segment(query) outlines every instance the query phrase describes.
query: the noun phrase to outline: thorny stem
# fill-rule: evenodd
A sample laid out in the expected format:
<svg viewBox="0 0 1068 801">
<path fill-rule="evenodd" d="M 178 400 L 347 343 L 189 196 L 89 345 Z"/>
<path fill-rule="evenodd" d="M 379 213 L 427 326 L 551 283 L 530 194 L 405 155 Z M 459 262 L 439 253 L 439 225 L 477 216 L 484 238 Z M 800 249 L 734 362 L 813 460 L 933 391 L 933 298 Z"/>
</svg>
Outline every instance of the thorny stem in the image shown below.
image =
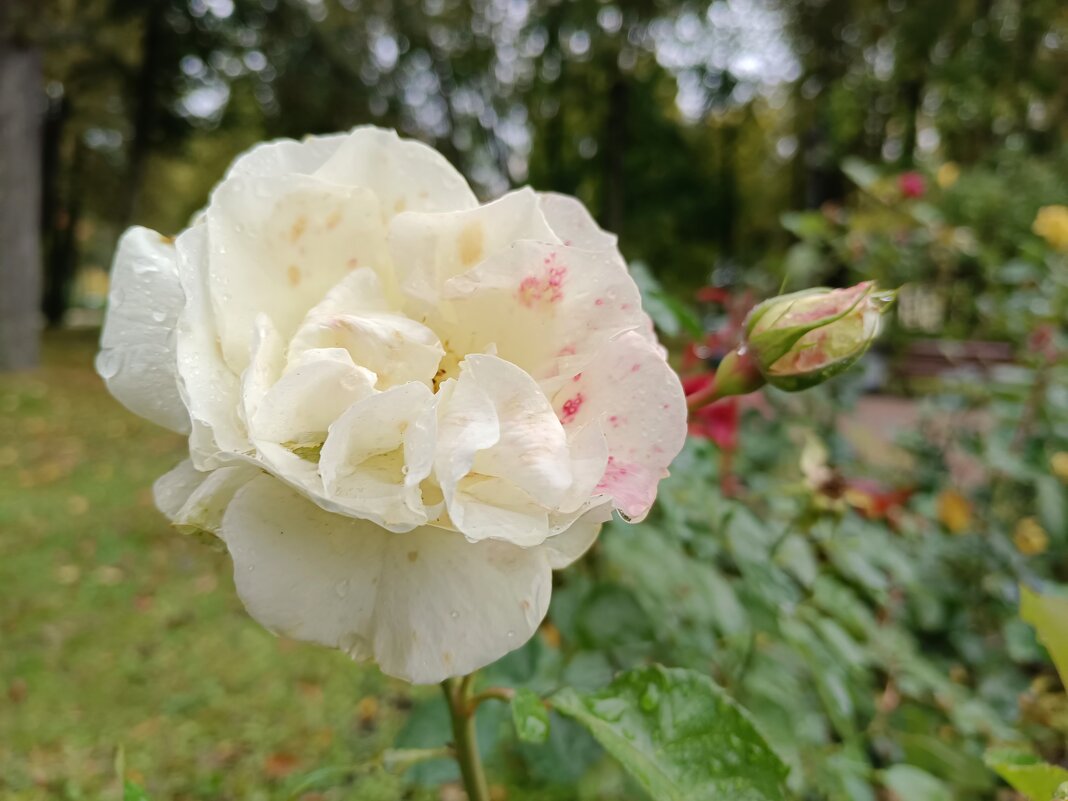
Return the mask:
<svg viewBox="0 0 1068 801">
<path fill-rule="evenodd" d="M 449 711 L 452 725 L 455 756 L 459 765 L 468 801 L 489 801 L 490 797 L 483 767 L 478 749 L 475 726 L 475 710 L 477 705 L 470 696 L 473 673 L 460 679 L 447 679 L 442 685 Z"/>
</svg>

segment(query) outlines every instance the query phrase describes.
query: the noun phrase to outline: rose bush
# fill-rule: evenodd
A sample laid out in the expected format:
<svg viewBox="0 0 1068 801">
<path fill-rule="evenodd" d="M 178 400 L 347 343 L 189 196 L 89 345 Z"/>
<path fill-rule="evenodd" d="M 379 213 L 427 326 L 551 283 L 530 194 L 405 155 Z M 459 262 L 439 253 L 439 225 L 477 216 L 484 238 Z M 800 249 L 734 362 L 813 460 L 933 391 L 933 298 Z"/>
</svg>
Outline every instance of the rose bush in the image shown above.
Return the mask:
<svg viewBox="0 0 1068 801">
<path fill-rule="evenodd" d="M 388 131 L 360 127 L 350 133 L 260 144 L 236 160 L 201 214 L 174 241 L 142 227 L 129 230 L 120 241 L 97 367 L 113 394 L 135 413 L 189 436 L 190 458 L 156 483 L 157 506 L 179 527 L 214 532 L 231 552 L 237 589 L 250 614 L 273 632 L 346 650 L 353 658 L 374 659 L 387 674 L 424 684 L 471 672 L 526 642 L 548 610 L 552 570 L 568 565 L 589 547 L 614 508 L 630 519 L 643 518 L 686 435 L 686 408 L 680 382 L 666 361 L 613 236 L 600 230 L 578 200 L 523 188 L 481 206 L 461 176 L 438 152 Z"/>
</svg>

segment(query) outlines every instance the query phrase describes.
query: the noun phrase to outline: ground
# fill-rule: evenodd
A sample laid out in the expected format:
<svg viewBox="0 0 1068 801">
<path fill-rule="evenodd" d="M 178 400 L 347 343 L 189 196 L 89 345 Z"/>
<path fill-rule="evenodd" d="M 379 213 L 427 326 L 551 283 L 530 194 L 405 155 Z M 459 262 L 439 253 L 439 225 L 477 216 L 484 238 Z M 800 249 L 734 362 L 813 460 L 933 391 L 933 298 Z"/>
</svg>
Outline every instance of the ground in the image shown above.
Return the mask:
<svg viewBox="0 0 1068 801">
<path fill-rule="evenodd" d="M 96 335 L 67 333 L 48 339 L 44 367 L 30 373 L 0 376 L 0 800 L 118 798 L 115 761 L 122 748 L 128 777 L 144 785 L 153 799 L 284 799 L 312 769 L 360 764 L 392 741 L 409 701 L 410 689 L 333 651 L 277 639 L 250 620 L 235 597 L 227 554 L 173 531 L 151 503 L 151 482 L 183 457 L 183 439 L 132 416 L 112 400 L 90 367 Z M 397 799 L 405 796 L 397 778 L 378 774 L 341 790 L 302 794 L 304 799 Z"/>
</svg>

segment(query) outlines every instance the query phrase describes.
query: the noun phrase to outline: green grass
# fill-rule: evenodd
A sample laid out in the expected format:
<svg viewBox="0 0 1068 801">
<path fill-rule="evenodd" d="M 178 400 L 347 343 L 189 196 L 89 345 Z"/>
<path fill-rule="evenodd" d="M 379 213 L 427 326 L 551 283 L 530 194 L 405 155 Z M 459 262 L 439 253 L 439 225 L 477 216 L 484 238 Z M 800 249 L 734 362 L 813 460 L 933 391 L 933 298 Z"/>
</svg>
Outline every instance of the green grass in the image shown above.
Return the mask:
<svg viewBox="0 0 1068 801">
<path fill-rule="evenodd" d="M 151 482 L 183 457 L 184 440 L 135 417 L 110 398 L 91 366 L 95 336 L 63 333 L 46 341 L 45 365 L 35 372 L 0 376 L 0 799 L 96 799 L 120 797 L 114 764 L 117 749 L 124 749 L 127 777 L 144 786 L 153 799 L 284 799 L 301 776 L 317 768 L 358 764 L 391 742 L 404 717 L 410 688 L 331 651 L 275 638 L 248 618 L 234 592 L 228 555 L 175 532 L 152 505 Z M 417 798 L 395 778 L 379 774 L 342 787 L 302 795 L 305 800 Z"/>
</svg>

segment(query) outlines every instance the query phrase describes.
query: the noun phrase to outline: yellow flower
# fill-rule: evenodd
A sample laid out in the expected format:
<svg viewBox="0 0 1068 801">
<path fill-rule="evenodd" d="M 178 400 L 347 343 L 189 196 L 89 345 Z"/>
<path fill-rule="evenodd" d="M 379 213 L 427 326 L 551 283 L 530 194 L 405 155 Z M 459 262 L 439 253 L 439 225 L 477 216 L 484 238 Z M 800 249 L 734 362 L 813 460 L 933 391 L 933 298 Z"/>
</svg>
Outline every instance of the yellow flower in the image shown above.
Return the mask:
<svg viewBox="0 0 1068 801">
<path fill-rule="evenodd" d="M 939 186 L 943 189 L 947 189 L 953 186 L 957 181 L 960 174 L 960 170 L 957 164 L 953 162 L 947 162 L 939 167 L 936 174 L 936 180 Z"/>
<path fill-rule="evenodd" d="M 1027 517 L 1020 520 L 1016 526 L 1013 537 L 1014 544 L 1019 552 L 1028 556 L 1038 555 L 1045 552 L 1049 543 L 1049 536 L 1034 517 Z"/>
<path fill-rule="evenodd" d="M 1041 208 L 1036 216 L 1032 228 L 1033 232 L 1047 241 L 1050 246 L 1056 250 L 1068 253 L 1068 207 L 1061 205 L 1053 205 Z"/>
<path fill-rule="evenodd" d="M 967 498 L 957 491 L 952 489 L 948 489 L 941 492 L 937 500 L 937 515 L 940 522 L 953 534 L 959 534 L 966 530 L 971 525 L 971 505 Z"/>
<path fill-rule="evenodd" d="M 1068 483 L 1068 452 L 1063 451 L 1055 453 L 1051 458 L 1050 461 L 1051 468 L 1054 475 L 1063 482 Z"/>
</svg>

